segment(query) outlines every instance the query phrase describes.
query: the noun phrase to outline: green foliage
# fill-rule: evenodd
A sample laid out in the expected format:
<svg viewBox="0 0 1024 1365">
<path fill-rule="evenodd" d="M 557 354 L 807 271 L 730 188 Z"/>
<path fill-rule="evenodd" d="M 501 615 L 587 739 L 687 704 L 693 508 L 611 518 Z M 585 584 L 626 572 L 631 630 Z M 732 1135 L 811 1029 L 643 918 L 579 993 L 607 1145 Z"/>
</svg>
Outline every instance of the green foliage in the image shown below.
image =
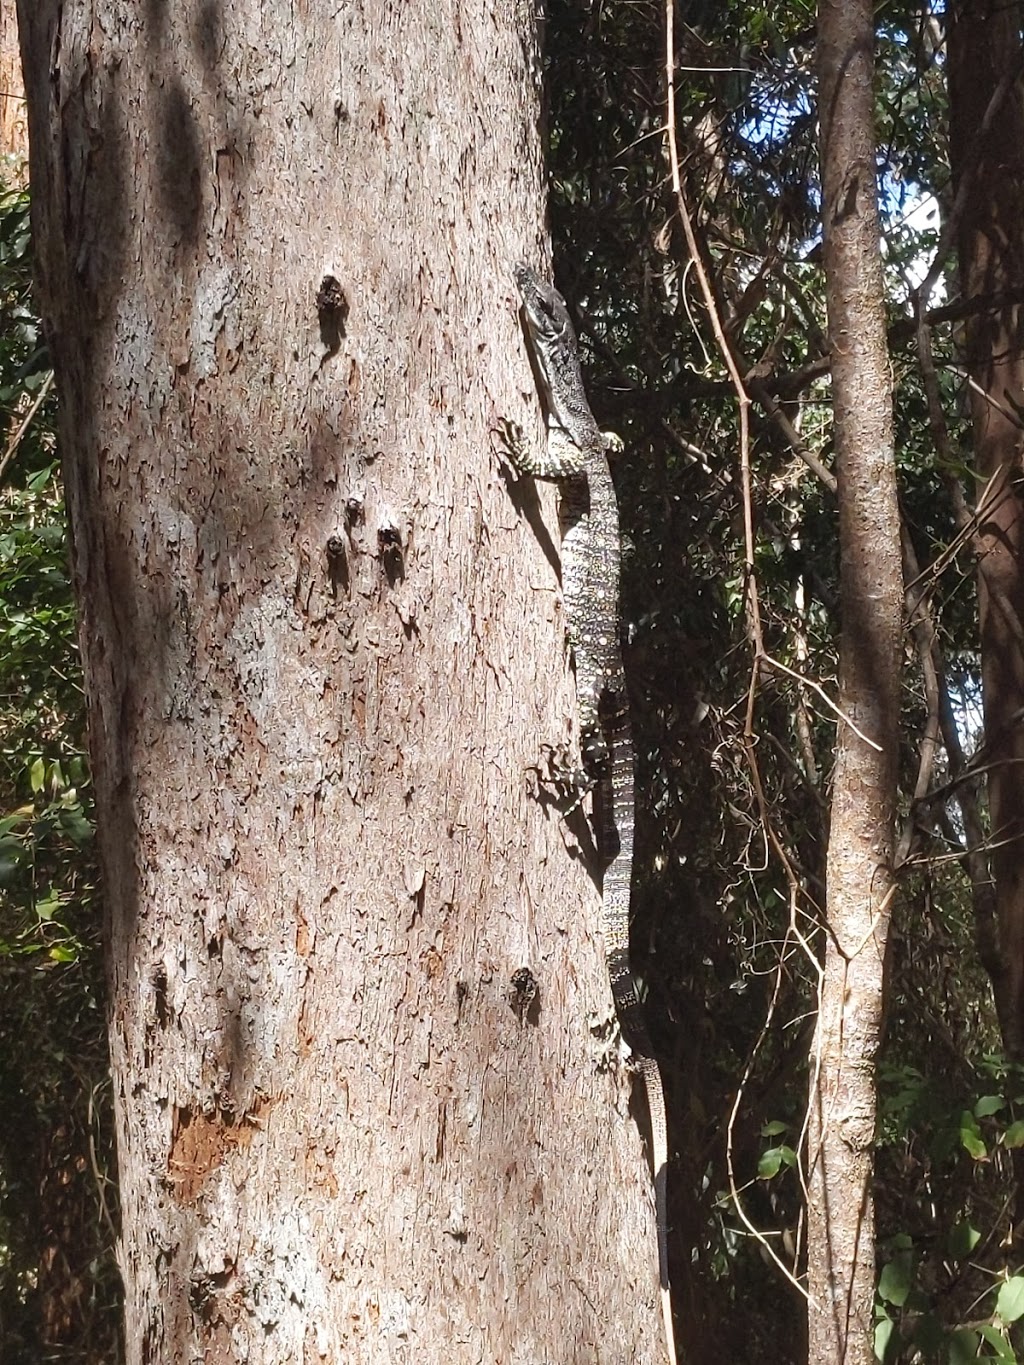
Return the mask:
<svg viewBox="0 0 1024 1365">
<path fill-rule="evenodd" d="M 940 1303 L 927 1290 L 921 1273 L 920 1249 L 905 1235 L 892 1239 L 880 1274 L 876 1306 L 875 1355 L 884 1364 L 904 1357 L 951 1364 L 964 1359 L 996 1359 L 1016 1365 L 1017 1356 L 1006 1329 L 1024 1313 L 1024 1281 L 1014 1275 L 983 1296 L 988 1302 L 991 1321 L 976 1320 L 971 1326 L 947 1326 L 948 1314 L 942 1313 Z M 969 1256 L 977 1245 L 981 1235 L 972 1229 L 969 1236 L 961 1239 L 959 1253 L 950 1245 L 947 1254 L 963 1268 L 969 1267 Z"/>
<path fill-rule="evenodd" d="M 83 948 L 68 910 L 78 905 L 83 926 L 92 920 L 91 808 L 83 736 L 84 713 L 59 471 L 55 453 L 55 405 L 40 324 L 32 309 L 28 196 L 15 190 L 0 198 L 0 428 L 6 433 L 6 447 L 0 461 L 6 473 L 0 496 L 0 785 L 5 808 L 0 824 L 0 953 L 45 953 L 54 961 L 77 957 Z"/>
<path fill-rule="evenodd" d="M 701 1305 L 709 1346 L 693 1345 L 691 1359 L 800 1360 L 800 1307 L 766 1250 L 793 1243 L 792 1268 L 799 1275 L 803 1193 L 799 1175 L 823 903 L 835 718 L 808 680 L 835 696 L 839 620 L 836 500 L 806 467 L 755 388 L 751 417 L 750 475 L 753 554 L 764 648 L 783 667 L 753 670 L 737 406 L 684 242 L 664 152 L 664 5 L 651 3 L 586 9 L 562 0 L 549 6 L 550 159 L 556 280 L 577 312 L 595 415 L 627 440 L 615 473 L 626 540 L 627 668 L 639 765 L 635 947 L 655 945 L 645 969 L 672 1109 L 673 1267 L 683 1303 Z M 883 1254 L 875 1344 L 880 1360 L 953 1359 L 962 1350 L 1009 1359 L 1009 1324 L 997 1315 L 994 1285 L 1014 1279 L 1005 1233 L 1013 1151 L 1024 1141 L 1018 1088 L 1001 1062 L 987 978 L 977 958 L 972 896 L 958 860 L 964 833 L 955 801 L 943 801 L 915 826 L 892 930 L 887 1033 L 881 1061 L 876 1213 Z M 813 4 L 770 9 L 732 4 L 677 8 L 677 115 L 686 200 L 742 372 L 759 377 L 812 454 L 831 467 L 831 417 L 819 242 Z M 901 503 L 941 640 L 948 692 L 970 752 L 979 690 L 974 565 L 958 537 L 957 495 L 974 499 L 957 334 L 951 322 L 931 327 L 936 381 L 954 454 L 939 454 L 933 439 L 907 300 L 937 244 L 939 221 L 908 213 L 928 193 L 948 203 L 947 101 L 935 16 L 919 7 L 889 3 L 878 11 L 876 116 Z M 908 639 L 901 764 L 905 816 L 909 810 L 928 698 Z M 932 785 L 950 777 L 941 754 Z M 757 1242 L 735 1199 L 766 1240 Z"/>
<path fill-rule="evenodd" d="M 84 711 L 55 430 L 55 407 L 46 351 L 31 295 L 31 245 L 27 194 L 10 191 L 0 196 L 0 785 L 0 1113 L 0 1311 L 5 1365 L 34 1365 L 43 1358 L 100 1365 L 118 1360 L 118 1280 L 112 1254 L 113 1162 L 90 781 L 84 749 Z"/>
</svg>

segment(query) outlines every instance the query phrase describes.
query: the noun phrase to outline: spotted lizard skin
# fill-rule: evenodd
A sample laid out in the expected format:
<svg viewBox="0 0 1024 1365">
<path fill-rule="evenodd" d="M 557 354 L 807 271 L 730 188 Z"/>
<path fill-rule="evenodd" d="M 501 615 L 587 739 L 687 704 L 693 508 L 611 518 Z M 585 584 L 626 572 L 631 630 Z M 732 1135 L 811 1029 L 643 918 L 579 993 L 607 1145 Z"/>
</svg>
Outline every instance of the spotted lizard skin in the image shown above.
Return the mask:
<svg viewBox="0 0 1024 1365">
<path fill-rule="evenodd" d="M 522 313 L 547 416 L 547 447 L 537 452 L 527 449 L 517 428 L 505 434 L 508 453 L 520 473 L 559 481 L 563 599 L 574 656 L 581 752 L 587 786 L 593 785 L 596 843 L 603 866 L 603 930 L 608 972 L 620 1028 L 643 1077 L 651 1120 L 662 1306 L 669 1361 L 676 1362 L 667 1274 L 667 1128 L 663 1086 L 630 964 L 629 939 L 634 820 L 634 754 L 620 643 L 620 538 L 617 502 L 607 456 L 622 443 L 599 430 L 585 394 L 575 334 L 562 295 L 521 262 L 513 270 L 522 301 Z"/>
</svg>

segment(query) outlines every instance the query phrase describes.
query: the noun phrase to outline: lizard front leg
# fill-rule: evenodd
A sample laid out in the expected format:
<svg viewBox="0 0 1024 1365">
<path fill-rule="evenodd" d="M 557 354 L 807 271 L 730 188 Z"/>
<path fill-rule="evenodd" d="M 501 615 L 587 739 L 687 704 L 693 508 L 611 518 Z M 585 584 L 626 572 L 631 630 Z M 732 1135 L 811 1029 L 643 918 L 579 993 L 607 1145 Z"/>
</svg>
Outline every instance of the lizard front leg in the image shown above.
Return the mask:
<svg viewBox="0 0 1024 1365">
<path fill-rule="evenodd" d="M 548 425 L 546 448 L 538 450 L 530 448 L 520 425 L 503 418 L 496 429 L 501 447 L 519 473 L 548 480 L 556 480 L 578 478 L 586 472 L 582 453 L 564 430 L 556 425 Z"/>
</svg>

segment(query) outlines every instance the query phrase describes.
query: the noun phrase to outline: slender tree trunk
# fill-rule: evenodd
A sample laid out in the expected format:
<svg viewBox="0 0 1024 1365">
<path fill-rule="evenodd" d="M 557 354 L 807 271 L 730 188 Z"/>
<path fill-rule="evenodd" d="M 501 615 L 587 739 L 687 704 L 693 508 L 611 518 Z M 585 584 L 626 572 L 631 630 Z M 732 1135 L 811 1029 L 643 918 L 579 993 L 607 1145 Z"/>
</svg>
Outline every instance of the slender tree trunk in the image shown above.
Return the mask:
<svg viewBox="0 0 1024 1365">
<path fill-rule="evenodd" d="M 992 979 L 1004 1045 L 1016 1060 L 1024 1058 L 1024 704 L 1024 579 L 1021 572 L 1022 539 L 1020 425 L 1006 395 L 1017 398 L 1024 390 L 1024 337 L 1021 305 L 1009 305 L 998 312 L 981 312 L 965 321 L 966 363 L 973 383 L 970 391 L 979 518 L 976 542 L 988 791 L 992 846 L 990 860 L 997 905 L 998 944 L 982 939 L 983 957 Z M 951 166 L 957 188 L 970 186 L 958 226 L 962 298 L 1024 289 L 1024 103 L 1021 96 L 1020 6 L 959 0 L 947 12 Z M 1000 102 L 993 115 L 988 108 L 995 97 Z"/>
<path fill-rule="evenodd" d="M 885 336 L 872 111 L 873 12 L 870 0 L 825 0 L 819 7 L 819 99 L 826 285 L 832 364 L 841 561 L 840 722 L 827 865 L 825 957 L 812 1066 L 808 1219 L 809 1361 L 825 1365 L 873 1363 L 874 1223 L 871 1189 L 876 1106 L 874 1064 L 882 1026 L 885 948 L 893 884 L 891 865 L 895 800 L 902 582 L 888 357 Z"/>
<path fill-rule="evenodd" d="M 596 889 L 564 825 L 530 797 L 528 772 L 546 744 L 565 742 L 573 704 L 553 562 L 553 494 L 517 504 L 489 437 L 499 416 L 538 423 L 533 382 L 511 303 L 510 259 L 536 256 L 543 203 L 533 5 L 398 4 L 177 6 L 122 0 L 25 0 L 21 6 L 43 294 L 57 366 L 109 928 L 112 1048 L 121 1171 L 128 1360 L 140 1362 L 654 1362 L 662 1358 L 653 1208 L 640 1140 L 628 1118 L 629 1078 L 604 1066 L 598 1025 L 612 1016 Z"/>
</svg>

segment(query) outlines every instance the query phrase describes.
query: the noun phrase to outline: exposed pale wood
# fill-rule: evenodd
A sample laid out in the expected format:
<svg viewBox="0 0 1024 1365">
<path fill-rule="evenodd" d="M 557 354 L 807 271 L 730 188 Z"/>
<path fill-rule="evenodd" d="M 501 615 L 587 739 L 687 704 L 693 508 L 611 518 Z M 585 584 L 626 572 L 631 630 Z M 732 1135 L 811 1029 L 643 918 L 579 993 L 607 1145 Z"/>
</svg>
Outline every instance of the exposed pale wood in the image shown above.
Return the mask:
<svg viewBox="0 0 1024 1365">
<path fill-rule="evenodd" d="M 4 166 L 4 174 L 7 181 L 24 179 L 27 172 L 28 144 L 28 125 L 17 28 L 16 0 L 0 0 L 0 157 L 10 159 Z"/>
</svg>

